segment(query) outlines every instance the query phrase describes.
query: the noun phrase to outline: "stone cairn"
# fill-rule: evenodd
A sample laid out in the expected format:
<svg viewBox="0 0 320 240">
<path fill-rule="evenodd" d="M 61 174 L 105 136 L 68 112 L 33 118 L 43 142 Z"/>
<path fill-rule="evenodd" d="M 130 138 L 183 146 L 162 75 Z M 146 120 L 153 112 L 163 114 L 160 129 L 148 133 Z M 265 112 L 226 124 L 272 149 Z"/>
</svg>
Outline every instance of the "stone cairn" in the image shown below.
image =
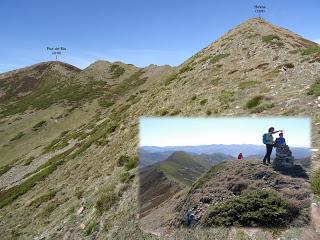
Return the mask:
<svg viewBox="0 0 320 240">
<path fill-rule="evenodd" d="M 293 157 L 288 145 L 278 145 L 276 148 L 276 157 L 273 161 L 273 166 L 274 170 L 281 171 L 289 170 L 290 169 L 294 168 L 294 157 Z"/>
<path fill-rule="evenodd" d="M 282 173 L 286 175 L 291 175 L 289 176 L 295 177 L 308 178 L 308 176 L 305 170 L 299 165 L 295 165 L 294 162 L 294 157 L 293 157 L 288 145 L 278 145 L 276 148 L 276 157 L 273 161 L 273 169 Z"/>
</svg>

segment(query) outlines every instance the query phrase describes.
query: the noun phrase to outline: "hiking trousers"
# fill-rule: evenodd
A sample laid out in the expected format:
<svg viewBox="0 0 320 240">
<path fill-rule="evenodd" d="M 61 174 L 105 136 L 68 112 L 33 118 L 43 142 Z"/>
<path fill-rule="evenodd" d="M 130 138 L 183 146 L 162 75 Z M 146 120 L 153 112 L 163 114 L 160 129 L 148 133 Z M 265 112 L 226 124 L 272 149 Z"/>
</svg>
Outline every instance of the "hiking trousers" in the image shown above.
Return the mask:
<svg viewBox="0 0 320 240">
<path fill-rule="evenodd" d="M 263 159 L 263 163 L 267 163 L 266 162 L 267 159 L 268 163 L 272 163 L 270 161 L 271 155 L 273 148 L 273 144 L 266 144 L 266 153 Z"/>
</svg>

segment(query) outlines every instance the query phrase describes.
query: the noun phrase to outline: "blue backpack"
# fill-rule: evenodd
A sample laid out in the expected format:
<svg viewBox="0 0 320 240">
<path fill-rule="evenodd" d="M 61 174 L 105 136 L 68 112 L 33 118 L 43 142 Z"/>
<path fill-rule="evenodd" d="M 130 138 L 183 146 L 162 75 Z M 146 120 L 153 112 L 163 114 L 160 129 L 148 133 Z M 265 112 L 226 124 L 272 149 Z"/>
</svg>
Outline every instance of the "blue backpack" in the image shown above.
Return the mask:
<svg viewBox="0 0 320 240">
<path fill-rule="evenodd" d="M 268 134 L 266 133 L 265 134 L 264 133 L 262 138 L 263 144 L 267 144 L 268 140 Z"/>
</svg>

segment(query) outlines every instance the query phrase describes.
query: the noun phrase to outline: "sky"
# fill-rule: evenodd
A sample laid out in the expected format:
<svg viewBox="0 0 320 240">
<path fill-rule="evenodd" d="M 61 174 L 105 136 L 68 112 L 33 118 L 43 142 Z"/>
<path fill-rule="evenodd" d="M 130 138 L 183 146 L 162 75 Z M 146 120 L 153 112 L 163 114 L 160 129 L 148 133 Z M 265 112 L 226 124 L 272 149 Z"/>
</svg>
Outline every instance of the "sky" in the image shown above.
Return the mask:
<svg viewBox="0 0 320 240">
<path fill-rule="evenodd" d="M 267 5 L 267 11 L 263 16 L 266 20 L 295 32 L 308 39 L 320 42 L 320 20 L 319 16 L 320 8 L 320 0 L 293 1 L 289 0 L 260 1 L 252 0 L 226 0 L 222 1 L 202 0 L 193 1 L 179 0 L 163 0 L 159 1 L 151 0 L 57 0 L 0 0 L 0 73 L 44 61 L 54 60 L 56 58 L 45 48 L 50 47 L 63 47 L 67 49 L 58 59 L 84 69 L 95 60 L 121 61 L 141 67 L 151 64 L 161 65 L 166 64 L 174 66 L 178 65 L 237 25 L 248 19 L 256 16 L 253 9 L 254 4 L 263 4 Z"/>
<path fill-rule="evenodd" d="M 162 118 L 142 117 L 139 123 L 139 132 L 140 146 L 191 146 L 217 144 L 251 144 L 262 145 L 262 137 L 264 133 L 268 132 L 269 127 L 273 127 L 277 130 L 284 130 L 284 137 L 288 145 L 294 147 L 310 147 L 311 131 L 311 120 L 307 117 L 279 117 L 257 118 L 226 118 L 222 117 L 218 118 Z M 278 132 L 274 137 L 278 137 Z"/>
</svg>

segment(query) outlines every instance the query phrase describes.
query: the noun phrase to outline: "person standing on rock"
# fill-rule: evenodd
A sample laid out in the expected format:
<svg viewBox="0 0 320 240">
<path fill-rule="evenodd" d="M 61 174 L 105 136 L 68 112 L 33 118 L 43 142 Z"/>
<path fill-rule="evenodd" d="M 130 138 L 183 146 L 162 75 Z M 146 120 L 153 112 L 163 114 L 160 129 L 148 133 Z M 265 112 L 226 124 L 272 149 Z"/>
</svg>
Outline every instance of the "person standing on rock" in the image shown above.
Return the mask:
<svg viewBox="0 0 320 240">
<path fill-rule="evenodd" d="M 266 153 L 263 159 L 263 164 L 267 165 L 267 163 L 271 165 L 271 155 L 274 145 L 274 139 L 272 135 L 279 132 L 283 132 L 281 131 L 283 130 L 275 131 L 274 127 L 270 127 L 267 134 L 266 132 L 263 136 L 263 142 L 266 146 Z M 266 160 L 267 162 L 266 164 Z"/>
</svg>

